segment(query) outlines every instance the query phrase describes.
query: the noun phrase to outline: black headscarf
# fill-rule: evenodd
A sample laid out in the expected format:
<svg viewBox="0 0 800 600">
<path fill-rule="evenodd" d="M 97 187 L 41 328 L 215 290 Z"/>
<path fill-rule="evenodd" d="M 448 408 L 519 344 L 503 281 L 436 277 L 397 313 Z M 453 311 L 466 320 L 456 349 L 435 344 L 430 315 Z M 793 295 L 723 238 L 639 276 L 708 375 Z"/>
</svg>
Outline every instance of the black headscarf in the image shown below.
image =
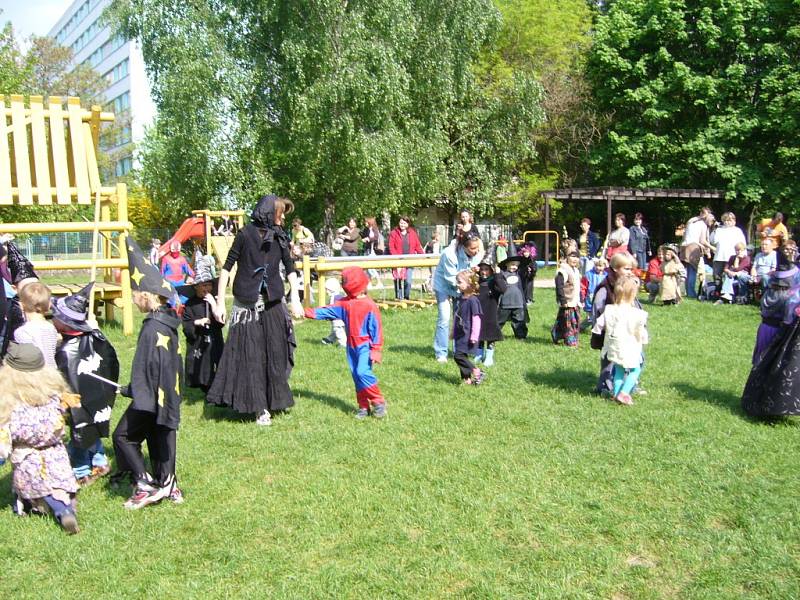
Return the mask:
<svg viewBox="0 0 800 600">
<path fill-rule="evenodd" d="M 275 216 L 276 202 L 280 198 L 275 195 L 265 195 L 259 199 L 250 216 L 253 225 L 264 232 L 263 241 L 268 242 L 272 242 L 276 237 L 283 247 L 288 242 L 288 237 L 282 227 L 275 223 Z"/>
</svg>

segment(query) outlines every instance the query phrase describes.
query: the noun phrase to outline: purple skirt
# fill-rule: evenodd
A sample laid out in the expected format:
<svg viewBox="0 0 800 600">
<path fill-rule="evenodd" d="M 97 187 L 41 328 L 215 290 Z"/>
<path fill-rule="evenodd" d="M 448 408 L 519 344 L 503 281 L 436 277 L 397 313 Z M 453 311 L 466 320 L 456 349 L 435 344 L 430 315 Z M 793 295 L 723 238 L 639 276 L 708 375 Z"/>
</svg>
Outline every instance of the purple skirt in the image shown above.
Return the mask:
<svg viewBox="0 0 800 600">
<path fill-rule="evenodd" d="M 762 322 L 758 327 L 755 347 L 753 352 L 752 363 L 755 365 L 758 361 L 763 353 L 768 347 L 781 330 L 781 326 L 775 326 Z"/>
</svg>

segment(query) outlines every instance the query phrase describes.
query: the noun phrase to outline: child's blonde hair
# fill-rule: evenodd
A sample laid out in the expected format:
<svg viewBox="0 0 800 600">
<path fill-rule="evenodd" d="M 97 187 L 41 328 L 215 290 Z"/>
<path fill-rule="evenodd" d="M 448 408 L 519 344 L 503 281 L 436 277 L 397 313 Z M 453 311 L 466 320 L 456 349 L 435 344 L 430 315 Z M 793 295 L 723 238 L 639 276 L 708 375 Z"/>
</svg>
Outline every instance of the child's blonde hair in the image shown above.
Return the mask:
<svg viewBox="0 0 800 600">
<path fill-rule="evenodd" d="M 634 277 L 622 277 L 614 284 L 614 292 L 615 304 L 632 304 L 638 294 L 640 283 L 638 279 Z"/>
<path fill-rule="evenodd" d="M 61 396 L 71 391 L 58 370 L 48 366 L 35 371 L 19 371 L 6 364 L 0 368 L 0 425 L 6 424 L 13 409 L 20 404 L 31 406 L 41 406 L 47 404 L 54 395 Z"/>
<path fill-rule="evenodd" d="M 605 258 L 601 257 L 595 259 L 594 264 L 595 266 L 599 266 L 603 268 L 608 268 L 608 262 Z"/>
<path fill-rule="evenodd" d="M 627 252 L 618 252 L 612 256 L 609 263 L 609 267 L 614 271 L 622 267 L 626 267 L 637 268 L 637 262 L 634 256 Z"/>
<path fill-rule="evenodd" d="M 32 282 L 22 288 L 18 293 L 21 306 L 25 312 L 32 313 L 46 314 L 50 310 L 51 291 L 45 284 L 38 282 Z"/>
<path fill-rule="evenodd" d="M 158 310 L 162 305 L 166 303 L 167 299 L 151 292 L 143 291 L 133 291 L 133 301 L 136 306 L 145 312 Z"/>
<path fill-rule="evenodd" d="M 471 295 L 475 295 L 479 293 L 479 279 L 477 274 L 470 270 L 464 270 L 457 273 L 456 280 L 466 281 L 470 287 L 466 291 L 470 292 Z"/>
</svg>

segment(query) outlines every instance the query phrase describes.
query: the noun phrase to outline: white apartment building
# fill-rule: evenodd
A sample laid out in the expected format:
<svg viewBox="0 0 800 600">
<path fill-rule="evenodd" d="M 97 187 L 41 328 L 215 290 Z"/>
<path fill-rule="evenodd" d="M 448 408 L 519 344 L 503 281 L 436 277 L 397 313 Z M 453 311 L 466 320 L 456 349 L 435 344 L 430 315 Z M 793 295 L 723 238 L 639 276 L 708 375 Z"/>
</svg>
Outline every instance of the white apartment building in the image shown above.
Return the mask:
<svg viewBox="0 0 800 600">
<path fill-rule="evenodd" d="M 58 20 L 48 34 L 61 45 L 71 47 L 74 53 L 75 64 L 88 63 L 109 82 L 103 98 L 107 109 L 115 113 L 117 125 L 122 127 L 114 145 L 103 149 L 116 155 L 115 176 L 122 177 L 134 167 L 134 158 L 126 149 L 143 138 L 145 127 L 153 122 L 156 110 L 150 94 L 150 87 L 145 71 L 144 61 L 138 44 L 112 35 L 110 28 L 102 24 L 100 16 L 111 0 L 75 0 L 68 9 Z"/>
</svg>

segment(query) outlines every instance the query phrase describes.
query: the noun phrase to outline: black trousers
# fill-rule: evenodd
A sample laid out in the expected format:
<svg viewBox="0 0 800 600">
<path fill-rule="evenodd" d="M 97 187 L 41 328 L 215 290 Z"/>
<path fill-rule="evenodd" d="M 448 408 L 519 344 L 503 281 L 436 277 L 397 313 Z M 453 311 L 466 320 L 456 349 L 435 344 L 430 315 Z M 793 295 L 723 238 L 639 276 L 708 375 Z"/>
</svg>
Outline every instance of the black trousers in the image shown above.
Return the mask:
<svg viewBox="0 0 800 600">
<path fill-rule="evenodd" d="M 519 339 L 523 339 L 527 337 L 528 331 L 527 323 L 528 319 L 527 308 L 523 307 L 520 308 L 500 308 L 498 311 L 498 325 L 501 330 L 507 321 L 511 320 L 511 325 L 515 338 Z"/>
<path fill-rule="evenodd" d="M 148 480 L 148 472 L 142 451 L 142 443 L 146 441 L 153 471 L 152 477 L 155 484 L 162 487 L 175 480 L 176 449 L 176 430 L 157 425 L 155 413 L 136 410 L 129 407 L 124 413 L 113 434 L 112 438 L 119 472 L 129 472 L 139 482 Z"/>
<path fill-rule="evenodd" d="M 471 360 L 471 355 L 460 352 L 454 353 L 454 360 L 459 368 L 462 380 L 470 378 L 475 367 L 474 363 Z"/>
</svg>

